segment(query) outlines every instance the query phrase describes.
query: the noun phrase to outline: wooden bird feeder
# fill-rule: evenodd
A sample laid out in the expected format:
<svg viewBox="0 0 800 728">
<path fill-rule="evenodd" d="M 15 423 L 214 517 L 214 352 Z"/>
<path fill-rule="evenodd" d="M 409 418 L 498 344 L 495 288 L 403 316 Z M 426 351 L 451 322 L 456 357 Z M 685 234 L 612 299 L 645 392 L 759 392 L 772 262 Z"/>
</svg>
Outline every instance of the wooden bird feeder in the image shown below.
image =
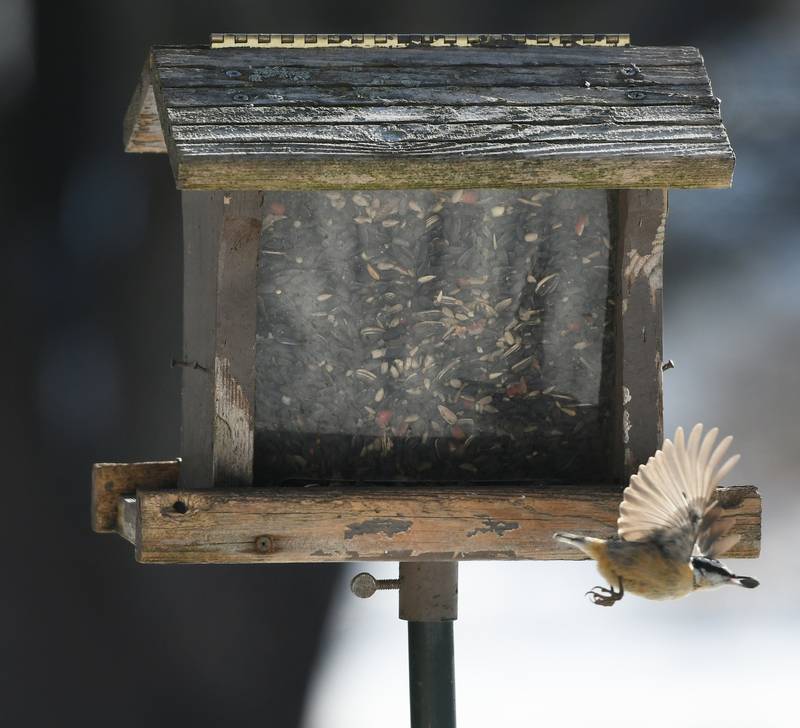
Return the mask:
<svg viewBox="0 0 800 728">
<path fill-rule="evenodd" d="M 735 160 L 700 53 L 692 47 L 630 47 L 626 36 L 217 35 L 208 46 L 153 47 L 125 118 L 125 146 L 129 152 L 167 153 L 183 200 L 184 283 L 181 453 L 173 462 L 94 465 L 93 528 L 126 537 L 142 563 L 250 563 L 384 560 L 401 562 L 399 584 L 401 618 L 409 619 L 412 725 L 453 725 L 452 620 L 456 618 L 457 561 L 581 558 L 552 541 L 555 530 L 611 535 L 628 476 L 662 443 L 662 263 L 668 188 L 729 187 Z M 736 519 L 734 557 L 756 557 L 760 542 L 760 498 L 754 486 L 720 487 L 719 502 Z M 366 597 L 379 585 L 366 573 L 353 582 L 353 591 Z"/>
<path fill-rule="evenodd" d="M 125 118 L 125 146 L 129 152 L 167 153 L 183 200 L 184 279 L 181 459 L 164 463 L 98 464 L 94 470 L 94 528 L 129 538 L 141 563 L 226 563 L 580 558 L 552 541 L 554 530 L 608 533 L 614 530 L 621 488 L 662 442 L 662 260 L 668 187 L 729 187 L 735 161 L 700 53 L 692 47 L 629 47 L 626 36 L 219 36 L 208 46 L 153 47 Z M 730 556 L 755 557 L 760 547 L 760 500 L 754 487 L 722 488 L 721 499 L 743 537 Z"/>
</svg>

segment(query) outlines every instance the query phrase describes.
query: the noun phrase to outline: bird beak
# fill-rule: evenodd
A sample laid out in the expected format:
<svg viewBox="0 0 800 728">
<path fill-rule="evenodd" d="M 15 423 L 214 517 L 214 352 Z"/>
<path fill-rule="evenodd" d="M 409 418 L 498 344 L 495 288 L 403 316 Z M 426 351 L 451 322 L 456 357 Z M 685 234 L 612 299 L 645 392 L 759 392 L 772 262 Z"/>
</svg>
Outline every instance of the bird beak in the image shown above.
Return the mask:
<svg viewBox="0 0 800 728">
<path fill-rule="evenodd" d="M 759 582 L 755 579 L 750 577 L 742 576 L 735 576 L 731 579 L 731 583 L 736 584 L 745 588 L 751 589 L 759 586 Z"/>
</svg>

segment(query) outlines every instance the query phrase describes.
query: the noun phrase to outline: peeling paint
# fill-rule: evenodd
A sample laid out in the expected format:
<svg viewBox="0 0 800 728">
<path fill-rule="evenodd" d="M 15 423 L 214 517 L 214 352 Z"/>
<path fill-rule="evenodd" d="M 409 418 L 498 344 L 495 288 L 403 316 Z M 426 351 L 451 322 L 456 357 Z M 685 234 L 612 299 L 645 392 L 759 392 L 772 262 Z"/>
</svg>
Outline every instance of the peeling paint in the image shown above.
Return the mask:
<svg viewBox="0 0 800 728">
<path fill-rule="evenodd" d="M 630 441 L 630 434 L 631 426 L 630 413 L 626 408 L 623 412 L 622 420 L 623 434 L 623 442 L 627 445 Z"/>
<path fill-rule="evenodd" d="M 421 552 L 417 554 L 418 558 L 426 560 L 439 561 L 450 561 L 457 558 L 457 553 L 450 551 L 446 551 L 442 552 Z"/>
<path fill-rule="evenodd" d="M 478 534 L 490 532 L 502 537 L 506 531 L 514 530 L 519 528 L 518 522 L 502 521 L 487 517 L 482 520 L 484 526 L 473 529 L 466 534 L 467 537 L 473 537 Z"/>
<path fill-rule="evenodd" d="M 413 526 L 411 521 L 393 518 L 376 518 L 366 520 L 361 522 L 348 524 L 344 536 L 347 541 L 355 536 L 374 534 L 381 534 L 391 538 L 398 534 L 407 532 Z"/>
<path fill-rule="evenodd" d="M 630 292 L 638 278 L 644 278 L 648 283 L 650 290 L 651 305 L 656 306 L 657 298 L 663 287 L 663 281 L 662 266 L 665 232 L 666 212 L 661 217 L 652 244 L 650 253 L 642 255 L 636 250 L 629 250 L 628 255 L 628 260 L 624 270 L 624 275 L 627 291 Z M 628 302 L 623 297 L 623 314 Z"/>
<path fill-rule="evenodd" d="M 217 395 L 215 402 L 215 435 L 217 460 L 215 477 L 223 479 L 226 483 L 246 485 L 252 483 L 253 441 L 254 423 L 251 404 L 241 385 L 231 373 L 231 363 L 227 358 L 216 356 L 215 361 L 215 376 Z"/>
<path fill-rule="evenodd" d="M 629 387 L 623 385 L 622 389 L 623 395 L 623 405 L 627 405 L 631 400 L 631 395 Z"/>
<path fill-rule="evenodd" d="M 464 560 L 517 560 L 517 555 L 515 551 L 511 550 L 483 550 L 479 551 L 459 552 L 457 555 L 459 559 Z"/>
<path fill-rule="evenodd" d="M 404 561 L 415 557 L 413 549 L 403 549 L 401 550 L 385 551 L 379 555 L 367 552 L 367 553 L 354 550 L 346 550 L 345 555 L 347 560 L 360 561 Z"/>
</svg>

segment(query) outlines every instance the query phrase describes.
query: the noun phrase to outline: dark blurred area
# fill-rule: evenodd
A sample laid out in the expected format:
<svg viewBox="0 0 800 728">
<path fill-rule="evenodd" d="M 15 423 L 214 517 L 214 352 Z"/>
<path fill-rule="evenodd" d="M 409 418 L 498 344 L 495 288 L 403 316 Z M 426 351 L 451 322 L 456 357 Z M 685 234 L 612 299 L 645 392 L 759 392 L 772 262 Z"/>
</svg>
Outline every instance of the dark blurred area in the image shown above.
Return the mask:
<svg viewBox="0 0 800 728">
<path fill-rule="evenodd" d="M 2 534 L 0 705 L 7 724 L 38 725 L 192 726 L 245 725 L 255 720 L 283 728 L 298 725 L 333 592 L 344 588 L 338 568 L 329 566 L 211 567 L 146 567 L 135 565 L 130 546 L 118 538 L 93 535 L 89 526 L 90 467 L 93 462 L 168 459 L 179 454 L 179 371 L 170 369 L 170 359 L 180 351 L 181 291 L 180 200 L 166 156 L 123 154 L 121 120 L 150 44 L 167 42 L 205 43 L 211 31 L 284 32 L 630 32 L 636 45 L 697 45 L 704 53 L 741 165 L 766 167 L 735 177 L 741 195 L 723 200 L 726 192 L 679 192 L 672 198 L 684 213 L 668 227 L 667 297 L 749 266 L 755 246 L 765 257 L 796 243 L 798 156 L 776 150 L 776 138 L 795 140 L 799 119 L 797 51 L 784 68 L 779 43 L 796 43 L 797 16 L 790 0 L 752 3 L 695 2 L 539 3 L 528 2 L 276 3 L 141 0 L 137 3 L 0 1 L 0 118 L 2 122 L 0 196 L 4 251 L 2 325 L 4 331 L 2 432 L 4 475 Z M 743 77 L 760 98 L 734 95 Z M 771 233 L 753 240 L 760 216 L 771 225 Z M 684 221 L 705 218 L 712 207 L 716 215 L 694 229 Z M 691 238 L 702 229 L 702 247 Z"/>
</svg>

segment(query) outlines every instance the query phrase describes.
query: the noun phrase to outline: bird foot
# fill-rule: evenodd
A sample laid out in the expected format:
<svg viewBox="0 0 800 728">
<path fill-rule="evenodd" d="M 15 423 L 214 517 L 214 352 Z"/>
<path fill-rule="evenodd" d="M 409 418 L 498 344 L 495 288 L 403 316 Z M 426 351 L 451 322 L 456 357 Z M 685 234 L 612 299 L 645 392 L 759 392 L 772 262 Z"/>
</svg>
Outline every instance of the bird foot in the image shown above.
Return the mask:
<svg viewBox="0 0 800 728">
<path fill-rule="evenodd" d="M 589 591 L 584 595 L 589 597 L 593 604 L 606 607 L 611 607 L 618 601 L 622 599 L 623 591 L 617 592 L 615 590 L 599 586 L 598 586 Z"/>
</svg>

